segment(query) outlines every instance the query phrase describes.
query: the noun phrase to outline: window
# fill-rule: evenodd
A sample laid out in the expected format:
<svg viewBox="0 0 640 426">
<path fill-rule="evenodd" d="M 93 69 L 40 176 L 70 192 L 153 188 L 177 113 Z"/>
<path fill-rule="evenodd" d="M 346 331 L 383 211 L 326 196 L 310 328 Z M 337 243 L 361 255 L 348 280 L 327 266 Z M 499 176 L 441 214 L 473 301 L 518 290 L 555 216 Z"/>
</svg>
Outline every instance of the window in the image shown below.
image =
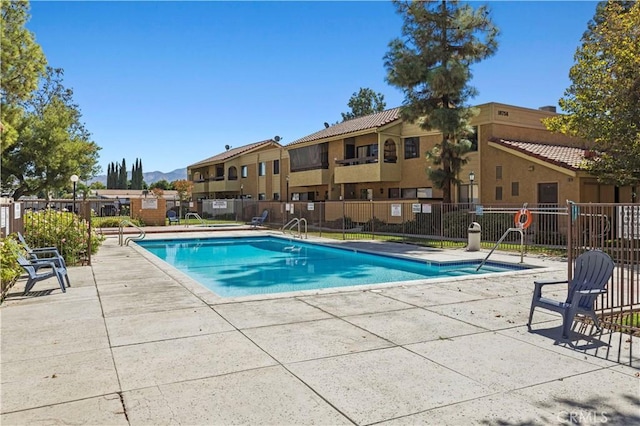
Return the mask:
<svg viewBox="0 0 640 426">
<path fill-rule="evenodd" d="M 432 188 L 417 188 L 417 198 L 433 198 L 433 192 Z"/>
<path fill-rule="evenodd" d="M 329 166 L 328 161 L 328 143 L 324 143 L 301 148 L 293 149 L 289 150 L 291 172 L 319 169 L 328 169 Z"/>
<path fill-rule="evenodd" d="M 404 159 L 416 158 L 420 157 L 419 156 L 419 137 L 410 137 L 404 139 Z"/>
<path fill-rule="evenodd" d="M 259 193 L 258 196 L 258 200 L 266 200 L 266 194 L 264 193 Z"/>
<path fill-rule="evenodd" d="M 350 159 L 355 158 L 355 139 L 356 138 L 352 137 L 350 138 L 346 138 L 345 141 L 345 159 Z"/>
<path fill-rule="evenodd" d="M 384 162 L 389 163 L 396 163 L 397 159 L 396 149 L 396 145 L 394 141 L 389 139 L 390 140 L 385 141 L 384 146 Z"/>
<path fill-rule="evenodd" d="M 401 198 L 400 197 L 400 189 L 398 188 L 389 188 L 388 193 L 388 198 L 393 199 Z"/>
<path fill-rule="evenodd" d="M 512 182 L 511 187 L 511 195 L 514 196 L 519 196 L 519 182 Z"/>
<path fill-rule="evenodd" d="M 401 192 L 402 192 L 402 198 L 417 198 L 417 189 L 415 188 L 403 188 Z"/>
<path fill-rule="evenodd" d="M 502 179 L 502 166 L 496 166 L 496 179 Z"/>
<path fill-rule="evenodd" d="M 259 164 L 258 171 L 258 175 L 261 176 L 265 176 L 266 174 L 266 163 L 264 162 L 260 162 Z"/>
<path fill-rule="evenodd" d="M 495 197 L 496 201 L 498 201 L 502 200 L 502 187 L 499 186 L 495 188 Z"/>
<path fill-rule="evenodd" d="M 373 162 L 377 161 L 378 155 L 378 144 L 371 144 L 369 145 L 357 146 L 357 158 L 362 159 L 372 157 L 366 162 Z"/>
<path fill-rule="evenodd" d="M 280 160 L 274 160 L 273 165 L 273 173 L 274 175 L 278 175 L 280 172 Z"/>
<path fill-rule="evenodd" d="M 224 180 L 224 166 L 222 165 L 220 166 L 216 166 L 214 180 Z"/>
<path fill-rule="evenodd" d="M 238 179 L 237 170 L 235 166 L 231 166 L 228 170 L 228 180 L 236 180 Z"/>
<path fill-rule="evenodd" d="M 273 196 L 273 200 L 275 201 L 279 201 L 280 199 L 280 194 L 278 193 L 274 193 Z"/>
<path fill-rule="evenodd" d="M 241 177 L 243 178 L 247 178 L 248 176 L 248 166 L 244 165 L 242 166 L 241 167 Z"/>
</svg>

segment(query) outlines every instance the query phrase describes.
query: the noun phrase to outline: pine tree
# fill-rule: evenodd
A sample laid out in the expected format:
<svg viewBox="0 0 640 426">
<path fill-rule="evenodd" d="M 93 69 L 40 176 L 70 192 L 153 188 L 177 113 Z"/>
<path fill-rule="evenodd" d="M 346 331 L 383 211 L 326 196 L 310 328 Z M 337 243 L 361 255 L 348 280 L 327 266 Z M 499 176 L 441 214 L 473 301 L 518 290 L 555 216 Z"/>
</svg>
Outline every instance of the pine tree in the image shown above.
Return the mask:
<svg viewBox="0 0 640 426">
<path fill-rule="evenodd" d="M 465 138 L 470 129 L 468 122 L 474 111 L 465 103 L 478 92 L 467 84 L 471 78 L 470 65 L 490 56 L 496 52 L 498 30 L 490 20 L 488 8 L 484 6 L 475 9 L 470 5 L 453 1 L 394 1 L 398 12 L 403 16 L 402 37 L 391 41 L 385 59 L 387 82 L 403 90 L 405 97 L 401 111 L 402 118 L 411 123 L 419 122 L 421 128 L 428 130 L 437 129 L 442 132 L 442 141 L 427 155 L 438 168 L 428 169 L 428 175 L 435 187 L 443 190 L 443 200 L 446 204 L 452 201 L 451 192 L 452 184 L 460 183 L 457 176 L 465 162 L 464 155 L 471 148 L 471 143 Z"/>
</svg>

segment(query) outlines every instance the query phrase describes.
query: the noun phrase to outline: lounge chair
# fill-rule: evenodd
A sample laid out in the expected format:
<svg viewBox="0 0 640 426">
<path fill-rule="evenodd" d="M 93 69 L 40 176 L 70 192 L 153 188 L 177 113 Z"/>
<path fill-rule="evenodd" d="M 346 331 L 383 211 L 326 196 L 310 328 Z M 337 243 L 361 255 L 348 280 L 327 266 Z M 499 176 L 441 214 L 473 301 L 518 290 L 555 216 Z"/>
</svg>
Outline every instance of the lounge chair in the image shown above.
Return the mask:
<svg viewBox="0 0 640 426">
<path fill-rule="evenodd" d="M 256 227 L 263 224 L 266 219 L 268 215 L 268 210 L 264 210 L 261 216 L 255 217 L 252 218 L 251 222 L 251 226 L 255 228 Z"/>
<path fill-rule="evenodd" d="M 66 268 L 66 264 L 63 257 L 58 250 L 57 247 L 47 247 L 31 248 L 27 243 L 23 235 L 19 231 L 17 235 L 20 242 L 31 260 L 46 260 L 55 263 L 59 267 Z"/>
<path fill-rule="evenodd" d="M 598 330 L 600 330 L 599 322 L 594 310 L 595 299 L 600 295 L 606 293 L 606 286 L 613 273 L 614 261 L 605 253 L 598 250 L 592 250 L 581 254 L 576 260 L 572 281 L 560 280 L 536 281 L 527 326 L 530 331 L 534 309 L 538 307 L 561 313 L 563 317 L 562 338 L 567 339 L 574 319 L 577 314 L 588 316 L 593 320 Z M 568 292 L 566 300 L 562 302 L 542 297 L 542 287 L 551 284 L 560 284 L 563 283 L 568 284 Z"/>
<path fill-rule="evenodd" d="M 66 278 L 67 283 L 70 286 L 66 268 L 57 265 L 52 261 L 45 259 L 35 260 L 33 259 L 29 260 L 22 256 L 18 256 L 17 258 L 19 265 L 28 273 L 28 279 L 26 284 L 24 293 L 25 295 L 32 289 L 36 282 L 44 280 L 55 276 L 59 283 L 62 292 L 66 292 L 64 278 Z M 48 268 L 44 271 L 40 271 L 41 268 Z"/>
<path fill-rule="evenodd" d="M 168 210 L 167 213 L 167 217 L 170 225 L 173 223 L 179 224 L 180 223 L 180 219 L 179 218 L 174 210 Z"/>
</svg>

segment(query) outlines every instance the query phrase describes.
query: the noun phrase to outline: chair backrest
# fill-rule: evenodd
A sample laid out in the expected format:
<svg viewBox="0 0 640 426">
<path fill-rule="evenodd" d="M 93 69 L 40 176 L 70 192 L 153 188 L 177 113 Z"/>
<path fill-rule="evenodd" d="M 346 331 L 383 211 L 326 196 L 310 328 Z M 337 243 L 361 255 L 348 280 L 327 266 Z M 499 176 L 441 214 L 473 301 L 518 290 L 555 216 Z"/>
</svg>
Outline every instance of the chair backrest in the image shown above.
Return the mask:
<svg viewBox="0 0 640 426">
<path fill-rule="evenodd" d="M 173 210 L 168 210 L 167 213 L 167 219 L 168 217 L 171 221 L 172 220 L 177 218 L 177 215 L 175 211 Z"/>
<path fill-rule="evenodd" d="M 568 296 L 566 302 L 569 303 L 575 303 L 571 300 L 573 293 L 577 290 L 590 290 L 594 289 L 599 290 L 604 289 L 612 275 L 615 264 L 609 255 L 599 250 L 591 250 L 582 254 L 576 259 L 573 277 L 570 283 Z M 592 309 L 593 304 L 598 294 L 582 296 L 577 302 L 580 307 L 588 309 Z"/>
<path fill-rule="evenodd" d="M 36 270 L 28 260 L 22 256 L 17 256 L 17 259 L 19 264 L 29 275 L 32 278 L 36 276 Z"/>
<path fill-rule="evenodd" d="M 268 210 L 265 209 L 262 214 L 261 219 L 263 221 L 267 218 L 268 214 Z"/>
<path fill-rule="evenodd" d="M 26 241 L 24 237 L 21 233 L 22 232 L 17 232 L 18 239 L 27 251 L 30 252 L 31 250 Z"/>
</svg>

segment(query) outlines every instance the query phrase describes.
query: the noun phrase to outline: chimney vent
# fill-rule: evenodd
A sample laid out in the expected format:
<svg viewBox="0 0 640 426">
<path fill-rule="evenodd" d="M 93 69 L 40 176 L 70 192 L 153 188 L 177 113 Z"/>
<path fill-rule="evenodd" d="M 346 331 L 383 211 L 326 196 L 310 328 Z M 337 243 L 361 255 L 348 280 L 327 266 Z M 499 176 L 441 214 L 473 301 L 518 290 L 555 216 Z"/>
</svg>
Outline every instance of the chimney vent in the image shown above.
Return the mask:
<svg viewBox="0 0 640 426">
<path fill-rule="evenodd" d="M 550 105 L 548 106 L 543 106 L 539 108 L 539 110 L 549 112 L 556 113 L 556 107 L 554 106 L 550 106 Z"/>
</svg>

